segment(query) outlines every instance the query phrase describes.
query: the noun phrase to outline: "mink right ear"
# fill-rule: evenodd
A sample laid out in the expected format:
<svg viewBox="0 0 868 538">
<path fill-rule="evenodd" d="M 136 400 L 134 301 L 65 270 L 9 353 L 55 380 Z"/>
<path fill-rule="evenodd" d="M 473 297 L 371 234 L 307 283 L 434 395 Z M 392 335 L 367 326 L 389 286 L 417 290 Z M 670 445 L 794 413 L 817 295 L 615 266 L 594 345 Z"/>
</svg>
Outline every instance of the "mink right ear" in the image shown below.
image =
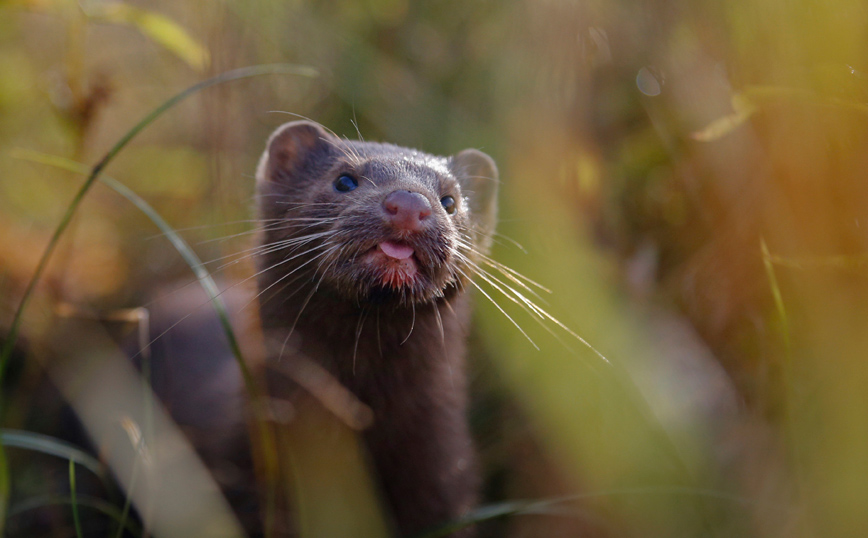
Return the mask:
<svg viewBox="0 0 868 538">
<path fill-rule="evenodd" d="M 312 156 L 328 153 L 332 147 L 334 136 L 317 123 L 309 121 L 294 121 L 283 125 L 276 129 L 269 139 L 264 153 L 259 163 L 256 176 L 258 182 L 273 181 L 277 182 L 289 180 L 302 169 Z"/>
</svg>

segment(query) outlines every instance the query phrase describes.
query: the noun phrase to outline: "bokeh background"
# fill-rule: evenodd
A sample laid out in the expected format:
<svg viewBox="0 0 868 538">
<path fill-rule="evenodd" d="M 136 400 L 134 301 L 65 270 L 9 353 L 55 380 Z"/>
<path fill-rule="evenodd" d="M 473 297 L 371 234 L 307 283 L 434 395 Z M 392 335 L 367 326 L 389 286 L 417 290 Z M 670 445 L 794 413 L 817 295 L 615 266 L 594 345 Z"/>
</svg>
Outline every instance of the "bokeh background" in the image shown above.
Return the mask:
<svg viewBox="0 0 868 538">
<path fill-rule="evenodd" d="M 182 89 L 226 70 L 258 64 L 290 63 L 315 69 L 318 76 L 270 74 L 204 89 L 158 118 L 120 153 L 105 172 L 145 199 L 208 261 L 236 254 L 251 246 L 253 173 L 269 132 L 285 121 L 307 116 L 348 137 L 387 141 L 445 155 L 473 146 L 494 156 L 501 173 L 500 226 L 493 257 L 551 290 L 531 298 L 557 320 L 536 318 L 494 290 L 486 289 L 528 337 L 479 293 L 472 341 L 475 427 L 487 477 L 486 504 L 515 499 L 551 499 L 533 515 L 513 515 L 481 529 L 490 536 L 868 536 L 868 347 L 868 4 L 855 0 L 531 0 L 414 2 L 402 0 L 232 2 L 9 0 L 0 3 L 0 326 L 6 332 L 41 254 L 85 177 L 46 163 L 50 155 L 92 166 L 141 118 Z M 87 195 L 57 249 L 21 325 L 19 367 L 4 379 L 2 426 L 21 429 L 42 407 L 30 390 L 40 368 L 30 357 L 53 328 L 51 314 L 61 302 L 100 316 L 145 305 L 156 292 L 194 281 L 190 268 L 145 214 L 99 182 Z M 207 265 L 225 286 L 249 276 L 249 265 Z"/>
</svg>

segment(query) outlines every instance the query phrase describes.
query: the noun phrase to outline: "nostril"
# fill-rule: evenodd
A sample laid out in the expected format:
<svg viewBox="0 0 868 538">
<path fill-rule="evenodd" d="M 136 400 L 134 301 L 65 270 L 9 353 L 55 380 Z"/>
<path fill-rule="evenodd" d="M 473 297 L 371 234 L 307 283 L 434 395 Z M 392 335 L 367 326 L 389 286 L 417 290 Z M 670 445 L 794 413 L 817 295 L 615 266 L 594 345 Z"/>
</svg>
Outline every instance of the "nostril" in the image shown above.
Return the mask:
<svg viewBox="0 0 868 538">
<path fill-rule="evenodd" d="M 399 210 L 399 204 L 393 199 L 387 198 L 384 205 L 388 213 L 392 215 L 396 215 Z"/>
</svg>

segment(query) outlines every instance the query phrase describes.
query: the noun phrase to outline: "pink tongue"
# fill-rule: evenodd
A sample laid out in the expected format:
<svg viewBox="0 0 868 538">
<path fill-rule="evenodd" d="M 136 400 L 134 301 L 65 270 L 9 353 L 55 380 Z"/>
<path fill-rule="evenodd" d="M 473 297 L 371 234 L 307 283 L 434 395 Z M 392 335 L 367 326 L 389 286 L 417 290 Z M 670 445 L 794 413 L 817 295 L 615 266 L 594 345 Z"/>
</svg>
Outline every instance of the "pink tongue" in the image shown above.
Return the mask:
<svg viewBox="0 0 868 538">
<path fill-rule="evenodd" d="M 389 257 L 400 260 L 408 258 L 415 252 L 411 247 L 394 243 L 389 241 L 385 241 L 379 244 L 379 248 Z"/>
</svg>

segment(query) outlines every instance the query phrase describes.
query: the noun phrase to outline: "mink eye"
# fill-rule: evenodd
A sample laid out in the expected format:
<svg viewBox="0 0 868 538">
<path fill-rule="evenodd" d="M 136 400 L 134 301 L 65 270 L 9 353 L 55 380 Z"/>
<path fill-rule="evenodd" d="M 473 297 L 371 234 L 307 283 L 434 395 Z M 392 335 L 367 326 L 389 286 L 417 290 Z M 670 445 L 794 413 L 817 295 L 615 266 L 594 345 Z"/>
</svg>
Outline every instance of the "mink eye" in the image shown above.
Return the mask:
<svg viewBox="0 0 868 538">
<path fill-rule="evenodd" d="M 441 198 L 440 202 L 447 214 L 454 214 L 456 207 L 455 200 L 452 195 L 448 195 Z"/>
<path fill-rule="evenodd" d="M 353 177 L 345 174 L 338 177 L 335 181 L 333 185 L 335 190 L 339 192 L 349 192 L 353 190 L 358 187 L 358 181 Z"/>
</svg>

